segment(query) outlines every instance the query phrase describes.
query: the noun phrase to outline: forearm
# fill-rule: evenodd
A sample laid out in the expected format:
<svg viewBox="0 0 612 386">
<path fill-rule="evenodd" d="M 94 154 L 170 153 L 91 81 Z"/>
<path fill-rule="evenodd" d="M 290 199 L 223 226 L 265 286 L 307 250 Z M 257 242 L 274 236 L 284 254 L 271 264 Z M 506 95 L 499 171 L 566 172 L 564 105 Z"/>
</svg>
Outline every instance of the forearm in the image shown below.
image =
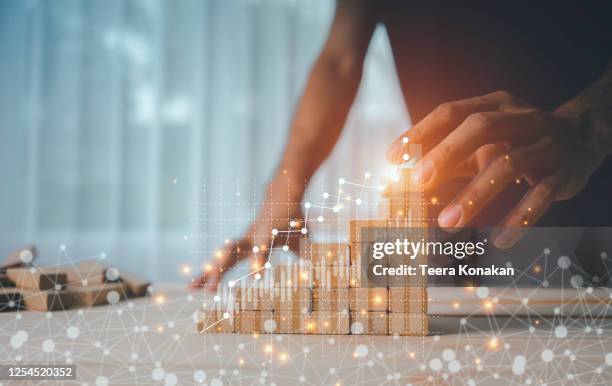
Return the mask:
<svg viewBox="0 0 612 386">
<path fill-rule="evenodd" d="M 563 114 L 568 114 L 576 117 L 587 130 L 594 146 L 594 150 L 601 161 L 612 153 L 612 61 L 608 66 L 603 76 L 596 82 L 590 86 L 574 98 L 558 108 L 556 112 Z"/>
<path fill-rule="evenodd" d="M 362 71 L 362 61 L 344 58 L 332 58 L 322 55 L 315 63 L 303 95 L 296 111 L 292 124 L 285 152 L 280 165 L 280 169 L 301 180 L 308 180 L 327 157 L 333 148 L 339 137 L 358 88 Z"/>
</svg>

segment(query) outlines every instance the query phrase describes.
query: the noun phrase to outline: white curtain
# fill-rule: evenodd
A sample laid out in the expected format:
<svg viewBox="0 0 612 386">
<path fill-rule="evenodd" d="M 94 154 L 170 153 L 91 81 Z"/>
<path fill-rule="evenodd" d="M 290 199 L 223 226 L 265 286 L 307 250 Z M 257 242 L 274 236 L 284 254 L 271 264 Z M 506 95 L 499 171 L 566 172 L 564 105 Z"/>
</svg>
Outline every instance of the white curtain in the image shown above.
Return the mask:
<svg viewBox="0 0 612 386">
<path fill-rule="evenodd" d="M 283 150 L 291 116 L 311 66 L 327 34 L 335 6 L 332 0 L 250 0 L 65 0 L 43 1 L 0 1 L 0 252 L 4 254 L 24 243 L 36 243 L 41 251 L 41 262 L 54 263 L 106 254 L 110 262 L 158 281 L 178 280 L 182 264 L 197 266 L 225 239 L 238 235 L 252 219 L 264 185 Z M 338 146 L 309 188 L 308 199 L 315 202 L 323 190 L 335 188 L 339 176 L 359 181 L 364 171 L 385 168 L 384 154 L 390 141 L 409 125 L 395 74 L 390 50 L 384 29 L 379 28 L 373 38 L 359 95 Z"/>
</svg>

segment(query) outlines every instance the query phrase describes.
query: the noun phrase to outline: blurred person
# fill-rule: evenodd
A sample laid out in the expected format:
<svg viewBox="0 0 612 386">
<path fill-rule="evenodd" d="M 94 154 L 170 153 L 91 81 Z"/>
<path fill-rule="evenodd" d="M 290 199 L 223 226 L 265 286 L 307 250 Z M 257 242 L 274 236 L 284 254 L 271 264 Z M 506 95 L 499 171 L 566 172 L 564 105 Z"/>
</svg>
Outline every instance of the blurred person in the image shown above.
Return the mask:
<svg viewBox="0 0 612 386">
<path fill-rule="evenodd" d="M 533 225 L 603 226 L 612 223 L 612 163 L 609 156 L 612 150 L 612 8 L 607 1 L 521 1 L 503 2 L 475 1 L 467 3 L 451 1 L 415 2 L 400 0 L 338 0 L 332 25 L 326 42 L 313 66 L 305 89 L 294 115 L 286 149 L 276 172 L 269 184 L 265 202 L 244 237 L 224 246 L 211 269 L 193 284 L 215 290 L 223 271 L 241 259 L 252 255 L 253 246 L 269 246 L 272 229 L 287 230 L 289 219 L 302 219 L 301 203 L 306 184 L 331 151 L 340 135 L 360 82 L 365 55 L 372 35 L 378 23 L 385 25 L 392 48 L 399 79 L 411 120 L 417 123 L 391 145 L 387 155 L 392 162 L 402 162 L 402 140 L 406 135 L 411 143 L 422 144 L 423 156 L 415 168 L 426 190 L 435 193 L 445 205 L 436 214 L 440 228 L 455 230 L 469 225 L 488 226 L 501 225 L 493 236 L 493 243 L 500 248 L 509 248 Z M 264 253 L 255 254 L 261 264 Z"/>
</svg>

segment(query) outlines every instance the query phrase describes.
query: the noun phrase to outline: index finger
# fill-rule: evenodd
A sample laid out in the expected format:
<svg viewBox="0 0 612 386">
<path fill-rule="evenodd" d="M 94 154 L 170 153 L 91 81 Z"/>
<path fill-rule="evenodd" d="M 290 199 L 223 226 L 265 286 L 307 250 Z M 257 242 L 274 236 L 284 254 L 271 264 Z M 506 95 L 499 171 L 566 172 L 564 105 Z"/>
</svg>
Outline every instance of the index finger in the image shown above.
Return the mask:
<svg viewBox="0 0 612 386">
<path fill-rule="evenodd" d="M 387 154 L 388 159 L 392 162 L 397 163 L 402 163 L 406 143 L 417 143 L 422 145 L 422 154 L 424 154 L 430 149 L 444 138 L 465 120 L 468 116 L 477 112 L 489 112 L 499 110 L 500 106 L 509 95 L 504 92 L 496 92 L 485 95 L 441 104 L 409 130 L 402 134 L 391 146 Z"/>
</svg>

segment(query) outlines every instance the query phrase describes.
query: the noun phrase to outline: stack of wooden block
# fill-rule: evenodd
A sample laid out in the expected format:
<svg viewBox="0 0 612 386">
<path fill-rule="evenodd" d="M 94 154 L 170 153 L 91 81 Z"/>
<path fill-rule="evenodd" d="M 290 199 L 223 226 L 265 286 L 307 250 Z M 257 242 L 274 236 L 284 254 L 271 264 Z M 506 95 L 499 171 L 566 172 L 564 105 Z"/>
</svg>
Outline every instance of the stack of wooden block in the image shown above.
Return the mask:
<svg viewBox="0 0 612 386">
<path fill-rule="evenodd" d="M 233 283 L 232 287 L 225 286 L 221 288 L 216 302 L 212 303 L 201 312 L 198 327 L 199 332 L 284 333 L 402 335 L 424 335 L 428 333 L 427 301 L 427 282 L 424 276 L 391 276 L 373 277 L 372 266 L 378 264 L 388 267 L 407 263 L 417 267 L 424 262 L 424 255 L 412 261 L 403 261 L 404 256 L 395 256 L 386 260 L 373 260 L 371 254 L 372 243 L 382 240 L 394 240 L 402 236 L 417 241 L 426 239 L 427 218 L 421 183 L 412 177 L 409 170 L 402 170 L 399 178 L 386 188 L 385 219 L 377 220 L 354 220 L 350 222 L 348 243 L 330 244 L 307 243 L 300 249 L 300 255 L 303 259 L 294 264 L 275 267 L 252 286 L 248 286 L 244 283 Z"/>
<path fill-rule="evenodd" d="M 60 266 L 34 266 L 30 263 L 37 256 L 34 248 L 29 247 L 14 253 L 0 264 L 0 311 L 23 309 L 38 311 L 51 311 L 96 306 L 106 304 L 114 304 L 128 297 L 139 297 L 147 294 L 150 283 L 127 273 L 121 272 L 117 269 L 103 264 L 95 260 L 85 261 L 75 266 L 66 267 Z"/>
<path fill-rule="evenodd" d="M 362 263 L 359 248 L 360 238 L 351 238 L 350 243 L 328 244 L 311 243 L 308 248 L 310 260 L 300 260 L 293 264 L 274 267 L 256 284 L 248 286 L 244 283 L 236 283 L 231 287 L 224 286 L 219 292 L 218 301 L 211 303 L 201 313 L 198 325 L 199 332 L 237 333 L 289 333 L 316 334 L 423 335 L 428 333 L 427 314 L 427 291 L 425 283 L 409 286 L 391 286 L 386 278 L 384 284 L 378 280 L 373 287 L 365 275 L 365 267 Z M 372 221 L 357 221 L 350 222 L 352 228 L 372 225 Z"/>
</svg>

